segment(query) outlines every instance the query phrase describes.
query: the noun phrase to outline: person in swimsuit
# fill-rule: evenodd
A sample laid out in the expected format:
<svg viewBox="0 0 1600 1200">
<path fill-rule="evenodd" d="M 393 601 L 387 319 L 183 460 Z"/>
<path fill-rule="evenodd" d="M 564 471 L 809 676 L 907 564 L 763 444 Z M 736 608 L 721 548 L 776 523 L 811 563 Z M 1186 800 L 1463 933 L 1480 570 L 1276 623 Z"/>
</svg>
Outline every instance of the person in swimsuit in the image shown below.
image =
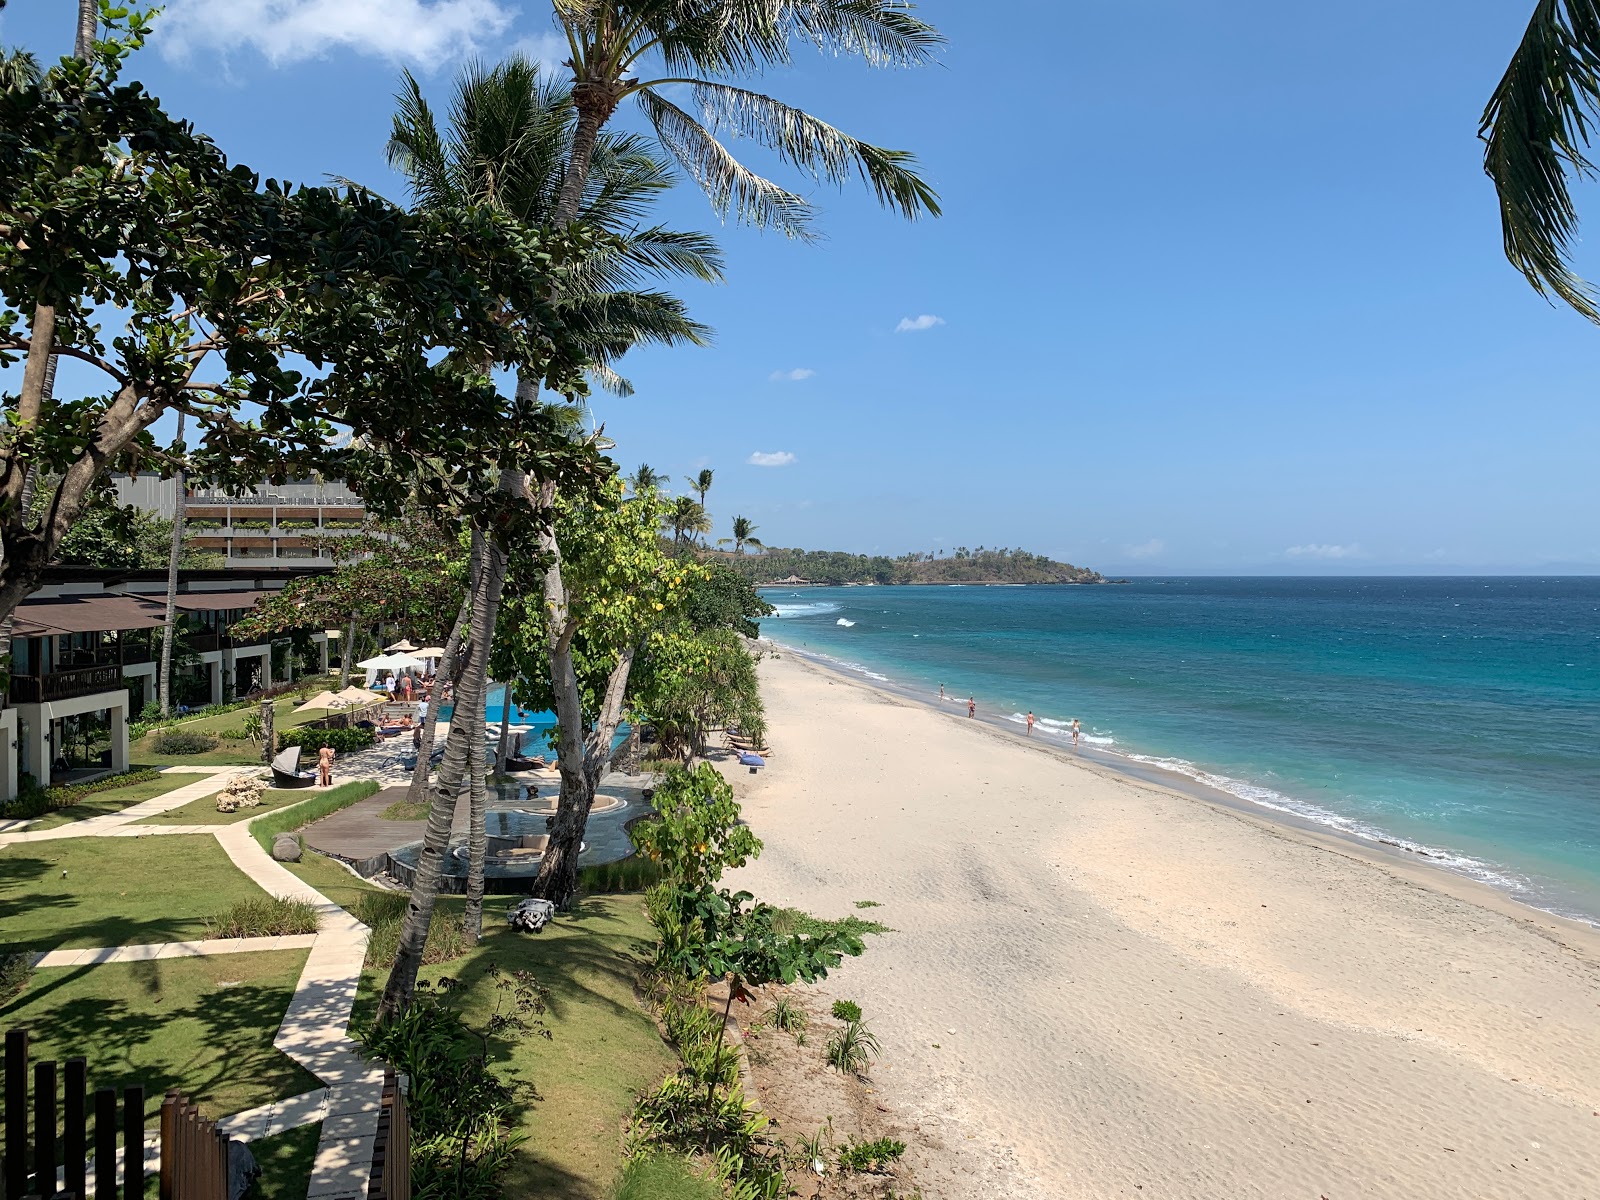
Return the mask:
<svg viewBox="0 0 1600 1200">
<path fill-rule="evenodd" d="M 1035 718 L 1034 714 L 1031 710 L 1026 714 L 1027 735 L 1030 737 L 1035 723 Z"/>
<path fill-rule="evenodd" d="M 1079 745 L 1080 725 L 1078 718 L 1073 718 L 1071 727 L 1073 744 L 1075 748 Z"/>
<path fill-rule="evenodd" d="M 969 719 L 975 717 L 975 699 L 969 696 L 968 709 L 969 709 L 968 713 Z"/>
<path fill-rule="evenodd" d="M 319 785 L 325 788 L 332 786 L 332 777 L 331 773 L 335 752 L 331 746 L 323 746 L 318 753 Z"/>
</svg>

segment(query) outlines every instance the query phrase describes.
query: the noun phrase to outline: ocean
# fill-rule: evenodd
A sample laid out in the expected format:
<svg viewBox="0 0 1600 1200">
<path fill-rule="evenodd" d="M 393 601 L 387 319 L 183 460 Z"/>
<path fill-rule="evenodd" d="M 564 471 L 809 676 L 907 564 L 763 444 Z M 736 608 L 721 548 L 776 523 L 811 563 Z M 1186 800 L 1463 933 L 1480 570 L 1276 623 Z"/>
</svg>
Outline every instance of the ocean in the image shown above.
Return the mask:
<svg viewBox="0 0 1600 1200">
<path fill-rule="evenodd" d="M 1075 716 L 1085 732 L 1082 752 L 1138 773 L 1157 767 L 1246 803 L 1364 840 L 1385 842 L 1428 863 L 1481 880 L 1547 912 L 1600 921 L 1600 578 L 1147 578 L 1120 585 L 1043 587 L 887 587 L 764 589 L 778 614 L 763 621 L 763 635 L 849 672 L 936 703 L 941 683 L 957 712 L 973 697 L 981 718 L 1021 729 L 1026 710 L 1036 713 L 1036 736 L 1062 743 Z"/>
</svg>

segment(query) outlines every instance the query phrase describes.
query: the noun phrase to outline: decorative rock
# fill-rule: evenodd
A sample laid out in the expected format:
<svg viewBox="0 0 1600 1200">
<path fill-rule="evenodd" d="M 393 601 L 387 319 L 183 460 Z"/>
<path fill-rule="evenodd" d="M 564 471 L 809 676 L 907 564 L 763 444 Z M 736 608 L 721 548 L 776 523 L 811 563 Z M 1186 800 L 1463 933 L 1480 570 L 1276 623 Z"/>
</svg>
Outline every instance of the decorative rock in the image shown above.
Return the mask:
<svg viewBox="0 0 1600 1200">
<path fill-rule="evenodd" d="M 555 905 L 547 900 L 529 897 L 523 900 L 512 909 L 508 917 L 508 923 L 512 929 L 532 933 L 540 932 L 553 917 L 555 912 Z"/>
<path fill-rule="evenodd" d="M 247 1142 L 233 1138 L 228 1145 L 229 1200 L 243 1200 L 250 1191 L 255 1181 L 262 1175 L 262 1171 L 254 1157 Z"/>
<path fill-rule="evenodd" d="M 259 806 L 266 789 L 266 781 L 264 777 L 254 777 L 238 776 L 229 781 L 219 794 L 216 801 L 217 812 L 228 813 Z"/>
<path fill-rule="evenodd" d="M 299 862 L 303 853 L 298 835 L 291 833 L 281 833 L 274 838 L 271 854 L 273 859 L 280 862 Z"/>
</svg>

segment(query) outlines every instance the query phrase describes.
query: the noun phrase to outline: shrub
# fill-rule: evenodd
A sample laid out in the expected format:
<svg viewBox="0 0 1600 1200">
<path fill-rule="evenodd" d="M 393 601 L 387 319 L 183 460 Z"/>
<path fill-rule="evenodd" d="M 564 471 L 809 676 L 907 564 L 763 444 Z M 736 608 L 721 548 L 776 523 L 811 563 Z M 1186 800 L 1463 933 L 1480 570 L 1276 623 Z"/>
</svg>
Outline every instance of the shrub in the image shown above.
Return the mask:
<svg viewBox="0 0 1600 1200">
<path fill-rule="evenodd" d="M 860 1075 L 864 1073 L 881 1051 L 878 1041 L 863 1022 L 854 1019 L 830 1036 L 825 1049 L 825 1059 L 829 1065 L 844 1073 Z"/>
<path fill-rule="evenodd" d="M 161 717 L 161 711 L 159 703 L 151 701 L 144 704 L 136 718 L 138 723 L 153 724 L 159 721 Z"/>
<path fill-rule="evenodd" d="M 840 999 L 834 1001 L 831 1008 L 831 1015 L 836 1019 L 846 1022 L 859 1022 L 862 1018 L 862 1011 L 857 1003 L 852 1001 Z"/>
<path fill-rule="evenodd" d="M 779 997 L 766 1014 L 766 1020 L 777 1029 L 793 1034 L 803 1032 L 808 1024 L 808 1018 L 804 1009 L 788 997 Z"/>
<path fill-rule="evenodd" d="M 275 896 L 238 901 L 207 921 L 207 936 L 211 938 L 240 938 L 289 936 L 317 933 L 321 918 L 315 906 L 304 901 Z"/>
<path fill-rule="evenodd" d="M 393 962 L 409 903 L 409 894 L 399 892 L 374 891 L 362 894 L 351 911 L 353 916 L 371 929 L 365 962 L 368 967 L 384 968 Z M 471 948 L 460 914 L 442 905 L 435 907 L 421 962 L 426 966 L 458 959 Z"/>
<path fill-rule="evenodd" d="M 286 806 L 251 822 L 251 832 L 261 845 L 270 852 L 272 838 L 279 833 L 294 831 L 309 823 L 320 819 L 373 795 L 380 790 L 380 784 L 371 780 L 362 780 L 340 785 L 323 792 L 315 793 L 306 800 Z"/>
<path fill-rule="evenodd" d="M 660 864 L 636 853 L 620 861 L 581 868 L 579 875 L 579 888 L 584 892 L 593 895 L 644 891 L 659 882 L 663 874 Z"/>
<path fill-rule="evenodd" d="M 147 768 L 128 772 L 91 782 L 42 788 L 28 776 L 20 795 L 0 808 L 0 816 L 9 819 L 34 819 L 49 812 L 74 806 L 89 795 L 159 778 L 160 771 Z"/>
<path fill-rule="evenodd" d="M 177 729 L 166 729 L 155 734 L 151 747 L 158 754 L 183 755 L 204 753 L 215 748 L 217 740 L 210 736 L 196 731 Z"/>
<path fill-rule="evenodd" d="M 906 1149 L 904 1142 L 887 1138 L 880 1138 L 870 1142 L 848 1144 L 839 1152 L 838 1161 L 840 1168 L 847 1171 L 868 1172 L 879 1171 L 901 1157 Z"/>
<path fill-rule="evenodd" d="M 277 736 L 279 750 L 292 746 L 299 746 L 307 750 L 317 750 L 329 745 L 339 754 L 351 753 L 373 746 L 377 736 L 370 730 L 357 728 L 335 729 L 322 729 L 301 727 L 287 730 Z"/>
<path fill-rule="evenodd" d="M 33 975 L 33 955 L 29 950 L 12 947 L 0 947 L 0 1004 L 7 1003 L 26 988 Z"/>
</svg>

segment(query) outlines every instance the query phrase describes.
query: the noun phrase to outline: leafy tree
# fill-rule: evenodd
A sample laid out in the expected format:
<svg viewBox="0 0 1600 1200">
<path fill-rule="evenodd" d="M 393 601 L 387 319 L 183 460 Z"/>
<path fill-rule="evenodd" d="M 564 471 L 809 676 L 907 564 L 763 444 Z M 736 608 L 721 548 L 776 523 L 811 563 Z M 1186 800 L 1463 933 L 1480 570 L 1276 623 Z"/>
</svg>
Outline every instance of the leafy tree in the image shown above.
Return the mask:
<svg viewBox="0 0 1600 1200">
<path fill-rule="evenodd" d="M 118 504 L 109 488 L 96 488 L 85 513 L 60 542 L 54 562 L 66 565 L 135 569 L 153 569 L 167 566 L 174 522 L 146 511 Z M 181 547 L 180 564 L 187 568 L 221 567 L 225 559 L 219 553 L 197 549 L 187 538 Z M 36 492 L 35 507 L 42 508 L 45 492 Z"/>
<path fill-rule="evenodd" d="M 681 757 L 687 762 L 704 755 L 709 730 L 734 726 L 759 739 L 765 734 L 765 720 L 755 662 L 738 632 L 723 628 L 699 630 L 686 626 L 654 638 L 636 666 L 638 680 L 634 705 L 636 719 L 647 720 L 657 731 L 663 753 Z"/>
<path fill-rule="evenodd" d="M 1558 298 L 1592 321 L 1600 321 L 1593 288 L 1572 270 L 1570 250 L 1578 232 L 1578 218 L 1570 187 L 1571 178 L 1593 176 L 1595 167 L 1588 157 L 1590 123 L 1600 104 L 1600 5 L 1594 0 L 1538 0 L 1525 34 L 1488 103 L 1481 120 L 1480 135 L 1485 143 L 1484 166 L 1498 193 L 1505 255 L 1539 293 Z"/>
<path fill-rule="evenodd" d="M 727 628 L 750 640 L 759 636 L 758 619 L 772 614 L 775 610 L 762 599 L 750 582 L 722 562 L 710 561 L 702 564 L 699 572 L 688 576 L 682 617 L 688 627 L 698 632 Z"/>
<path fill-rule="evenodd" d="M 479 212 L 413 217 L 366 193 L 285 186 L 230 164 L 213 143 L 168 116 L 142 87 L 118 82 L 125 58 L 143 42 L 149 18 L 106 10 L 113 27 L 86 62 L 64 58 L 40 84 L 0 92 L 0 366 L 23 362 L 20 394 L 6 397 L 7 431 L 0 446 L 0 620 L 13 611 L 88 505 L 94 482 L 113 466 L 191 470 L 200 478 L 236 488 L 322 467 L 369 481 L 368 502 L 392 510 L 400 498 L 397 465 L 431 455 L 460 467 L 434 483 L 441 494 L 471 496 L 489 461 L 523 459 L 547 474 L 588 471 L 585 451 L 549 439 L 549 422 L 496 394 L 486 369 L 515 362 L 565 391 L 581 391 L 577 347 L 560 331 L 547 300 L 552 281 L 584 247 L 581 232 L 550 239 Z M 52 354 L 75 358 L 100 374 L 109 392 L 61 401 L 44 386 Z M 185 411 L 202 432 L 196 449 L 157 446 L 149 430 L 171 411 Z M 40 522 L 31 521 L 21 499 L 32 478 L 54 478 Z M 362 430 L 361 440 L 334 448 L 331 422 Z M 307 374 L 284 365 L 289 354 L 317 367 Z M 500 316 L 514 301 L 517 321 Z"/>
</svg>

